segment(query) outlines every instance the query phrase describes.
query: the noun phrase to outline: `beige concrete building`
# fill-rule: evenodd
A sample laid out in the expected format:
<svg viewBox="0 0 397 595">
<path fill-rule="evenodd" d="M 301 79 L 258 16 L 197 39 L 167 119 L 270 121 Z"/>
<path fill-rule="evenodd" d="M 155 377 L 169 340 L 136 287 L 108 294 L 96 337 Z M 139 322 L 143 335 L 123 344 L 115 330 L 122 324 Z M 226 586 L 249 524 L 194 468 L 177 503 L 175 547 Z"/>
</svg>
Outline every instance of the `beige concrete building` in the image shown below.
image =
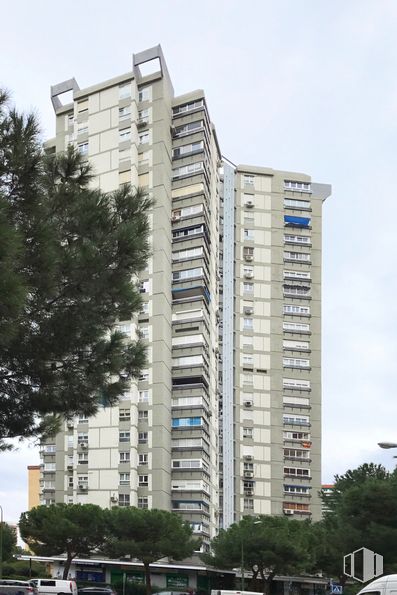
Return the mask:
<svg viewBox="0 0 397 595">
<path fill-rule="evenodd" d="M 38 506 L 40 503 L 40 487 L 41 469 L 40 465 L 30 465 L 27 467 L 28 473 L 28 509 Z"/>
<path fill-rule="evenodd" d="M 140 279 L 143 308 L 136 320 L 116 321 L 119 329 L 132 339 L 138 331 L 147 341 L 149 366 L 121 399 L 118 407 L 104 409 L 93 419 L 80 418 L 68 423 L 55 440 L 43 445 L 41 502 L 92 502 L 105 507 L 118 505 L 162 508 L 180 513 L 203 540 L 204 550 L 220 524 L 228 525 L 245 514 L 285 514 L 320 517 L 317 492 L 320 487 L 320 365 L 321 205 L 330 187 L 311 183 L 309 176 L 244 166 L 233 167 L 222 160 L 215 129 L 210 119 L 203 90 L 175 97 L 160 46 L 133 56 L 133 71 L 87 89 L 80 89 L 73 78 L 52 88 L 52 99 L 56 116 L 56 138 L 46 144 L 48 150 L 63 151 L 72 142 L 94 167 L 97 185 L 110 192 L 126 182 L 144 187 L 156 201 L 150 219 L 152 256 Z M 73 102 L 62 104 L 62 94 L 73 91 Z"/>
</svg>

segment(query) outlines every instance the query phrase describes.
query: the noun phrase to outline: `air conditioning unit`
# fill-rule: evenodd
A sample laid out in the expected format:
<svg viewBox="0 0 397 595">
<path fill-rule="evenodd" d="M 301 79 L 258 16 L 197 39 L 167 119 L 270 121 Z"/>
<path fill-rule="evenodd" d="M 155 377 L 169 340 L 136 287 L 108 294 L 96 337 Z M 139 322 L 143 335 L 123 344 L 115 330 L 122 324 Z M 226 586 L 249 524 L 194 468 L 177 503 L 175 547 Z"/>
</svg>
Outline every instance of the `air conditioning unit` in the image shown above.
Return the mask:
<svg viewBox="0 0 397 595">
<path fill-rule="evenodd" d="M 110 501 L 113 503 L 118 503 L 118 497 L 116 495 L 113 495 L 110 497 Z"/>
<path fill-rule="evenodd" d="M 246 461 L 251 461 L 253 460 L 253 456 L 251 455 L 245 455 L 244 458 Z"/>
<path fill-rule="evenodd" d="M 248 489 L 244 491 L 244 495 L 247 496 L 253 496 L 253 491 L 254 490 Z"/>
<path fill-rule="evenodd" d="M 244 402 L 244 406 L 247 407 L 252 407 L 253 403 L 252 400 L 247 400 L 245 401 Z"/>
<path fill-rule="evenodd" d="M 137 126 L 139 129 L 144 127 L 148 125 L 148 121 L 146 120 L 140 120 L 137 122 Z"/>
<path fill-rule="evenodd" d="M 253 261 L 254 258 L 252 254 L 245 254 L 244 256 L 245 260 L 250 262 Z"/>
<path fill-rule="evenodd" d="M 244 477 L 247 478 L 252 478 L 254 477 L 254 473 L 251 471 L 244 471 Z"/>
<path fill-rule="evenodd" d="M 174 222 L 179 221 L 180 219 L 180 215 L 174 215 L 171 217 L 171 221 Z"/>
<path fill-rule="evenodd" d="M 250 315 L 252 315 L 254 311 L 254 308 L 252 307 L 247 306 L 245 307 L 244 308 L 244 313 Z"/>
<path fill-rule="evenodd" d="M 74 467 L 73 464 L 68 464 L 67 467 L 68 470 L 73 470 Z"/>
<path fill-rule="evenodd" d="M 67 423 L 67 428 L 70 429 L 74 429 L 74 422 L 72 420 L 68 420 Z"/>
<path fill-rule="evenodd" d="M 290 509 L 284 509 L 283 511 L 285 515 L 293 515 L 294 513 L 294 511 Z"/>
<path fill-rule="evenodd" d="M 86 442 L 80 442 L 79 445 L 82 449 L 87 449 L 88 447 L 88 443 Z"/>
<path fill-rule="evenodd" d="M 87 491 L 88 489 L 88 485 L 83 483 L 79 483 L 78 485 L 78 489 L 82 491 Z"/>
<path fill-rule="evenodd" d="M 245 201 L 245 205 L 247 208 L 251 208 L 254 207 L 254 201 L 250 199 Z"/>
<path fill-rule="evenodd" d="M 253 272 L 251 271 L 247 271 L 244 273 L 244 277 L 248 279 L 252 279 L 254 276 Z"/>
</svg>

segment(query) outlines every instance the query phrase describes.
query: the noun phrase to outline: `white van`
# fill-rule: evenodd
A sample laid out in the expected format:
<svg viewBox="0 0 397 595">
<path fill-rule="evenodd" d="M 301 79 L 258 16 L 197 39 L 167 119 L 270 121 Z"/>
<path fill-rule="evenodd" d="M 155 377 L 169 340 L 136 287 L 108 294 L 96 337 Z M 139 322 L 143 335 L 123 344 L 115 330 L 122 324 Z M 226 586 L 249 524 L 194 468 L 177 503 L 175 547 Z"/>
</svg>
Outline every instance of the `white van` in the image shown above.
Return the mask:
<svg viewBox="0 0 397 595">
<path fill-rule="evenodd" d="M 259 593 L 257 592 L 244 591 L 230 590 L 211 590 L 211 595 L 259 595 Z"/>
<path fill-rule="evenodd" d="M 77 595 L 78 592 L 76 582 L 73 580 L 47 579 L 42 579 L 39 578 L 35 579 L 31 579 L 30 582 L 33 586 L 37 588 L 38 595 Z"/>
<path fill-rule="evenodd" d="M 376 579 L 361 589 L 357 595 L 397 595 L 397 574 L 392 574 L 390 575 L 383 576 Z"/>
</svg>

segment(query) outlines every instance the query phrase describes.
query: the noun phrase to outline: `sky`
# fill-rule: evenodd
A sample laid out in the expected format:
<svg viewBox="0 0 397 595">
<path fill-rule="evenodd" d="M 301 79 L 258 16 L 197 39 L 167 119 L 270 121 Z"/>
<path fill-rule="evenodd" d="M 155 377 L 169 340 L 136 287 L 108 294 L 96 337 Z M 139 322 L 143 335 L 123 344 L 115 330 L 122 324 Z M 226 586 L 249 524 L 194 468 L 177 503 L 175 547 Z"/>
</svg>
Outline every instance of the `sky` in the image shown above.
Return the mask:
<svg viewBox="0 0 397 595">
<path fill-rule="evenodd" d="M 42 124 L 43 138 L 54 136 L 54 118 L 50 97 L 50 86 L 74 76 L 82 88 L 132 70 L 132 54 L 161 43 L 177 96 L 200 87 L 205 90 L 210 116 L 215 123 L 223 154 L 234 162 L 308 173 L 315 182 L 331 183 L 334 191 L 323 207 L 323 482 L 331 482 L 334 476 L 367 461 L 380 462 L 390 469 L 394 467 L 393 452 L 379 449 L 377 441 L 397 441 L 396 359 L 397 279 L 395 272 L 397 237 L 395 229 L 397 122 L 397 3 L 393 0 L 245 0 L 201 0 L 197 4 L 179 0 L 84 0 L 55 5 L 52 0 L 14 0 L 3 5 L 0 41 L 0 85 L 11 90 L 13 101 L 20 110 L 35 110 Z M 6 521 L 15 522 L 27 507 L 27 464 L 39 464 L 37 449 L 23 444 L 16 452 L 0 455 L 0 501 Z"/>
</svg>

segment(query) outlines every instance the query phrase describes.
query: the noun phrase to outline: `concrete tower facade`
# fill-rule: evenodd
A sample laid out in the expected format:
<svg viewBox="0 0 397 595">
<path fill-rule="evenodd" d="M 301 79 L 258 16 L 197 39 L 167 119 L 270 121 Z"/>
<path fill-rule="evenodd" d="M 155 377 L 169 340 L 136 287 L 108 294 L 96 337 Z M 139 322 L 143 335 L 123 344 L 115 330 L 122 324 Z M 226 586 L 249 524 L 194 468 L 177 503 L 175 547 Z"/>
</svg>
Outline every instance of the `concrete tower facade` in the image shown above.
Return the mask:
<svg viewBox="0 0 397 595">
<path fill-rule="evenodd" d="M 152 255 L 139 280 L 144 307 L 136 319 L 114 322 L 129 340 L 139 334 L 147 341 L 148 367 L 114 408 L 103 408 L 94 419 L 78 418 L 65 424 L 62 432 L 42 446 L 41 502 L 91 502 L 104 506 L 133 506 L 173 510 L 190 523 L 206 550 L 219 525 L 227 526 L 245 514 L 286 514 L 319 517 L 320 507 L 316 494 L 320 486 L 320 369 L 321 205 L 330 187 L 311 183 L 309 176 L 222 162 L 215 129 L 210 119 L 203 90 L 176 97 L 160 46 L 134 55 L 132 72 L 82 90 L 73 78 L 51 88 L 56 120 L 56 137 L 45 145 L 48 151 L 62 152 L 72 143 L 92 165 L 96 176 L 94 184 L 109 192 L 126 183 L 145 188 L 156 202 L 150 214 Z M 62 104 L 62 94 L 72 91 L 73 101 Z"/>
</svg>

